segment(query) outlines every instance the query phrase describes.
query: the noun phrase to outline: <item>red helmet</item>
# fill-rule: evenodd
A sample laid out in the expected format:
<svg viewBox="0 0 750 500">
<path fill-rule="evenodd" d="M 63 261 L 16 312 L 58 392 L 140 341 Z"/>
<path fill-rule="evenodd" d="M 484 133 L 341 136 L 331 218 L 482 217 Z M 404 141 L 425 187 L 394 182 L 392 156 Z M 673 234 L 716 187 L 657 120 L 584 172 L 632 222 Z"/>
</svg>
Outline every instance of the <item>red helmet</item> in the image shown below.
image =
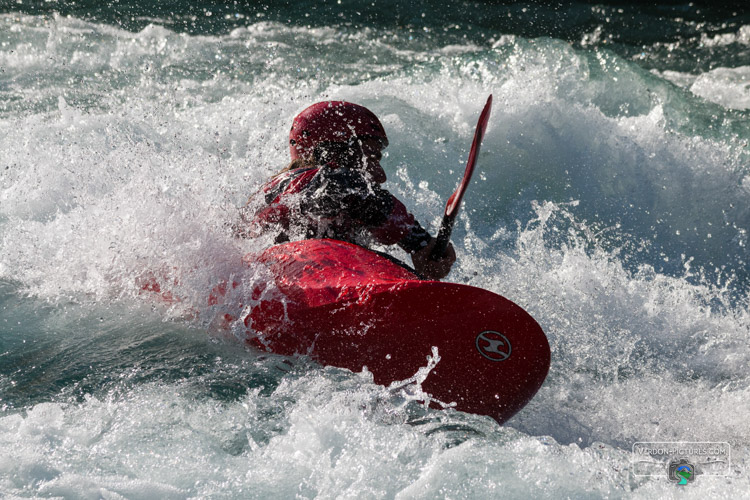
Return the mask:
<svg viewBox="0 0 750 500">
<path fill-rule="evenodd" d="M 384 148 L 389 144 L 383 126 L 375 115 L 365 107 L 344 101 L 325 101 L 311 105 L 296 116 L 293 122 L 289 137 L 291 159 L 309 156 L 317 145 L 326 142 L 348 142 L 354 138 L 364 139 L 373 137 L 381 140 Z"/>
</svg>

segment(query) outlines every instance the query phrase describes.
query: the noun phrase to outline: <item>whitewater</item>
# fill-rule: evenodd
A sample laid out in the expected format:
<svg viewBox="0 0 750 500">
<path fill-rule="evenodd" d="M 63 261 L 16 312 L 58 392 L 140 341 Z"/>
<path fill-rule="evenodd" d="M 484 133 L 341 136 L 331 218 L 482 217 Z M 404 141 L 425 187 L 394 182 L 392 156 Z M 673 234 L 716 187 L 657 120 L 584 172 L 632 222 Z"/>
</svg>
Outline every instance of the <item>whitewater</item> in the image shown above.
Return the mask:
<svg viewBox="0 0 750 500">
<path fill-rule="evenodd" d="M 551 36 L 525 36 L 474 26 L 472 37 L 461 36 L 467 26 L 308 25 L 234 14 L 224 29 L 186 32 L 165 17 L 139 18 L 136 29 L 82 16 L 7 11 L 0 18 L 0 494 L 13 498 L 352 498 L 748 498 L 750 427 L 750 274 L 747 269 L 750 220 L 750 157 L 750 25 L 721 35 L 697 34 L 693 46 L 654 43 L 640 53 L 609 48 L 601 31 L 588 31 L 574 43 Z M 292 117 L 308 104 L 329 98 L 364 104 L 379 116 L 391 141 L 382 161 L 391 191 L 435 234 L 446 201 L 462 174 L 478 113 L 490 93 L 495 104 L 474 178 L 453 233 L 458 260 L 447 280 L 491 290 L 524 307 L 545 330 L 553 353 L 549 376 L 532 402 L 502 427 L 488 417 L 426 407 L 419 383 L 426 370 L 397 388 L 374 385 L 371 374 L 321 366 L 306 358 L 269 355 L 244 346 L 240 324 L 225 332 L 216 327 L 224 314 L 242 315 L 242 292 L 270 279 L 266 270 L 241 263 L 242 255 L 264 249 L 269 241 L 235 239 L 230 228 L 250 194 L 288 163 L 287 137 Z M 723 475 L 702 474 L 684 488 L 669 481 L 666 474 L 634 475 L 636 442 L 719 442 L 731 445 L 731 464 Z M 142 292 L 143 282 L 154 276 L 170 284 L 180 301 L 167 303 Z M 208 305 L 210 289 L 227 277 L 245 283 L 222 305 Z M 717 53 L 717 65 L 690 60 Z M 728 65 L 727 49 L 748 64 Z"/>
</svg>

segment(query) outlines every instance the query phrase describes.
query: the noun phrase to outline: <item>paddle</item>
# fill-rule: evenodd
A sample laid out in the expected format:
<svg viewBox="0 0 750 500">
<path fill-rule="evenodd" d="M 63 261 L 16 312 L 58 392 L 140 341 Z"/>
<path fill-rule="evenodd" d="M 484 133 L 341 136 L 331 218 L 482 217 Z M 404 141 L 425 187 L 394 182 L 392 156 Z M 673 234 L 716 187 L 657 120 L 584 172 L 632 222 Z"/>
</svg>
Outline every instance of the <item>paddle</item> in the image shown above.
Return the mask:
<svg viewBox="0 0 750 500">
<path fill-rule="evenodd" d="M 438 260 L 444 255 L 450 240 L 451 234 L 460 205 L 468 186 L 475 167 L 490 114 L 492 101 L 492 95 L 490 95 L 479 118 L 476 128 L 471 148 L 463 178 L 456 190 L 447 201 L 443 220 L 434 246 L 430 256 L 431 260 Z"/>
</svg>

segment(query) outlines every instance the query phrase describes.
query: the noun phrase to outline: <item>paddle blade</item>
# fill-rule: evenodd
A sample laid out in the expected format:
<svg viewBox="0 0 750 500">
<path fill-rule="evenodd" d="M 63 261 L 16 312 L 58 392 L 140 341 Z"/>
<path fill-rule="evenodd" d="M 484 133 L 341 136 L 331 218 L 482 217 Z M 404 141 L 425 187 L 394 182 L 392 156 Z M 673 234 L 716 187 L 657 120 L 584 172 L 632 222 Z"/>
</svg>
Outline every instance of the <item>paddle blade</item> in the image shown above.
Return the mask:
<svg viewBox="0 0 750 500">
<path fill-rule="evenodd" d="M 457 189 L 447 201 L 445 211 L 445 216 L 453 218 L 457 215 L 459 208 L 472 176 L 478 157 L 480 151 L 481 143 L 483 139 L 490 115 L 492 102 L 492 95 L 490 95 L 479 118 L 476 128 L 465 171 L 463 178 Z"/>
<path fill-rule="evenodd" d="M 437 240 L 430 256 L 432 260 L 438 260 L 444 255 L 448 245 L 452 231 L 454 222 L 464 195 L 470 182 L 479 154 L 481 143 L 483 139 L 489 118 L 492 104 L 492 95 L 490 95 L 478 120 L 464 175 L 457 189 L 450 197 L 447 202 L 442 223 L 438 233 Z"/>
</svg>

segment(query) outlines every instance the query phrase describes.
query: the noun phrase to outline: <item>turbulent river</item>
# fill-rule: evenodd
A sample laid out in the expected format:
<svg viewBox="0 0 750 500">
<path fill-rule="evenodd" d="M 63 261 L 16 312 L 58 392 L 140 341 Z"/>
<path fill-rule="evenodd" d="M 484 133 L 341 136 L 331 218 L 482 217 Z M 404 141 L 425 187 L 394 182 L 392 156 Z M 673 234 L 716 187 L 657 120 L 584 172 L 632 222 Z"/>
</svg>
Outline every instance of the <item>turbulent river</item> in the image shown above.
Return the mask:
<svg viewBox="0 0 750 500">
<path fill-rule="evenodd" d="M 730 7 L 702 12 L 698 5 L 615 6 L 421 2 L 338 1 L 244 6 L 237 2 L 45 2 L 42 8 L 18 0 L 0 9 L 0 496 L 29 498 L 610 498 L 633 497 L 738 498 L 750 490 L 747 466 L 750 434 L 750 248 L 750 16 Z M 229 228 L 249 195 L 289 161 L 286 139 L 293 115 L 319 99 L 343 99 L 366 105 L 380 117 L 391 141 L 384 159 L 387 185 L 433 233 L 462 172 L 477 116 L 490 92 L 495 104 L 475 176 L 453 234 L 459 261 L 447 279 L 495 291 L 527 309 L 546 331 L 553 353 L 549 376 L 533 402 L 502 427 L 487 417 L 424 408 L 416 383 L 406 392 L 373 384 L 370 374 L 320 366 L 305 358 L 264 355 L 214 328 L 221 309 L 208 305 L 207 294 L 223 276 L 254 282 L 268 278 L 239 260 L 268 242 L 234 239 Z M 732 451 L 730 460 L 708 465 L 685 487 L 670 481 L 664 463 L 646 474 L 637 442 L 712 442 Z M 143 295 L 142 281 L 156 275 L 171 281 L 181 301 L 169 304 Z"/>
</svg>

